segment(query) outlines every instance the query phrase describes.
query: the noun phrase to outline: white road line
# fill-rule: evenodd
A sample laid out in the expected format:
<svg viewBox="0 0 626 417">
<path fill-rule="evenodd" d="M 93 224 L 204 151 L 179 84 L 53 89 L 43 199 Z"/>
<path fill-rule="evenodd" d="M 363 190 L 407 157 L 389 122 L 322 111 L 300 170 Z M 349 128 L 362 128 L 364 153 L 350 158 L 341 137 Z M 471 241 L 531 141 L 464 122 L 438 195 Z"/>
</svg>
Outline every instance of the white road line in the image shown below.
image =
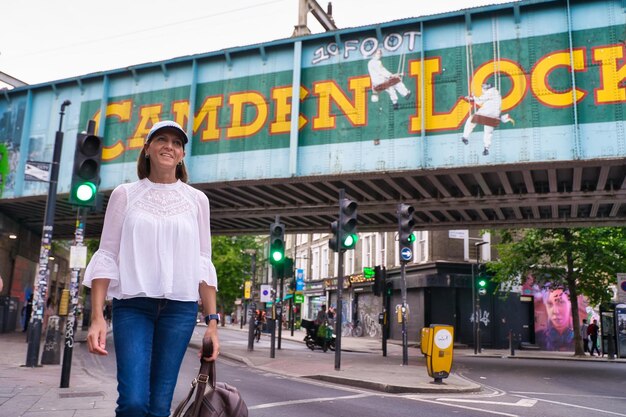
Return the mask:
<svg viewBox="0 0 626 417">
<path fill-rule="evenodd" d="M 248 407 L 249 410 L 262 409 L 293 405 L 296 404 L 304 404 L 311 403 L 332 401 L 341 400 L 346 400 L 374 396 L 377 394 L 356 394 L 358 395 L 353 395 L 337 397 L 328 397 L 286 401 L 262 404 L 257 405 Z"/>
<path fill-rule="evenodd" d="M 573 397 L 588 398 L 590 394 L 577 394 L 557 393 L 535 392 L 511 391 L 511 394 L 530 395 L 535 396 L 537 395 L 554 396 Z M 622 400 L 626 400 L 626 397 L 620 396 L 606 396 L 593 394 L 593 398 L 613 399 Z"/>
<path fill-rule="evenodd" d="M 444 402 L 440 402 L 435 400 L 428 400 L 420 398 L 414 397 L 409 397 L 405 397 L 406 398 L 414 400 L 438 405 L 442 405 L 450 407 L 463 409 L 466 410 L 478 411 L 484 413 L 504 416 L 511 417 L 519 417 L 519 415 L 506 413 L 502 412 L 487 410 L 471 407 L 454 404 L 449 404 Z"/>
<path fill-rule="evenodd" d="M 534 399 L 529 399 L 525 398 L 521 399 L 515 403 L 503 402 L 490 401 L 484 400 L 478 400 L 455 398 L 437 398 L 437 401 L 461 402 L 466 403 L 475 403 L 497 405 L 511 406 L 524 407 L 533 407 L 538 401 Z"/>
<path fill-rule="evenodd" d="M 609 414 L 619 416 L 626 417 L 626 414 L 608 411 L 606 410 L 602 410 L 595 408 L 565 403 L 563 402 L 547 400 L 539 398 L 533 398 L 539 401 L 569 407 L 583 409 L 599 413 L 603 415 L 607 415 Z"/>
</svg>

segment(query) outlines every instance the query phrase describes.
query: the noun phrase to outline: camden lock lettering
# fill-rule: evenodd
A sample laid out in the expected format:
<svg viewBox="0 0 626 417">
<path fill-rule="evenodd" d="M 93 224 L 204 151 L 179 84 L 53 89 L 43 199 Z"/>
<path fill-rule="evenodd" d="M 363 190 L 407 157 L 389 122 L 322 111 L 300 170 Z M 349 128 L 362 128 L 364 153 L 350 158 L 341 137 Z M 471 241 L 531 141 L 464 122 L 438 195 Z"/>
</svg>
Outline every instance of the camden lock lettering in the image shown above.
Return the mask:
<svg viewBox="0 0 626 417">
<path fill-rule="evenodd" d="M 626 79 L 625 48 L 624 44 L 608 44 L 586 48 L 574 48 L 570 59 L 570 50 L 558 50 L 542 55 L 528 68 L 511 59 L 487 59 L 477 64 L 470 79 L 470 91 L 480 94 L 482 83 L 496 75 L 504 80 L 501 112 L 513 112 L 526 100 L 534 100 L 547 110 L 568 109 L 576 103 L 588 103 L 589 118 L 582 117 L 579 121 L 611 121 L 597 107 L 626 102 Z M 292 88 L 287 79 L 290 75 L 286 73 L 265 75 L 267 82 L 278 81 L 280 85 L 265 86 L 268 91 L 245 89 L 227 92 L 215 86 L 211 89 L 222 93 L 202 95 L 194 112 L 193 135 L 197 143 L 193 154 L 225 152 L 226 147 L 202 151 L 202 147 L 212 143 L 237 140 L 253 141 L 263 139 L 277 147 L 289 147 L 288 141 L 276 141 L 281 137 L 288 137 L 291 127 Z M 355 71 L 345 79 L 319 79 L 300 86 L 301 111 L 298 123 L 303 138 L 299 146 L 316 144 L 315 133 L 337 129 L 339 122 L 344 129 L 368 129 L 375 123 L 369 115 L 378 104 L 370 101 L 373 83 L 366 64 L 352 62 L 347 68 Z M 407 57 L 403 82 L 416 97 L 395 116 L 402 128 L 389 138 L 421 134 L 422 124 L 429 135 L 457 131 L 470 113 L 472 104 L 443 92 L 441 79 L 446 76 L 443 55 L 427 57 L 422 64 L 420 57 Z M 188 99 L 180 99 L 169 102 L 148 102 L 140 94 L 130 98 L 112 99 L 106 108 L 106 116 L 122 126 L 131 136 L 114 138 L 107 136 L 102 160 L 113 162 L 127 151 L 140 149 L 143 145 L 143 139 L 152 125 L 167 115 L 183 126 L 187 125 L 190 104 Z M 364 49 L 365 42 L 343 45 L 344 53 L 359 53 L 369 57 L 371 49 Z M 321 63 L 334 50 L 329 44 L 313 52 L 314 59 Z M 92 112 L 86 115 L 100 123 L 102 119 L 98 102 L 91 102 Z M 570 65 L 581 78 L 573 89 L 562 80 L 571 80 Z M 414 47 L 414 36 L 405 35 L 396 39 Z M 573 123 L 564 117 L 554 117 L 553 125 Z M 302 80 L 314 79 L 316 68 L 308 68 L 309 73 Z M 383 39 L 383 46 L 393 49 L 395 44 Z M 425 98 L 420 97 L 422 78 Z M 243 81 L 239 85 L 256 85 L 252 82 Z M 423 112 L 418 106 L 423 100 L 425 104 Z M 366 135 L 361 135 L 359 140 L 371 139 Z"/>
</svg>

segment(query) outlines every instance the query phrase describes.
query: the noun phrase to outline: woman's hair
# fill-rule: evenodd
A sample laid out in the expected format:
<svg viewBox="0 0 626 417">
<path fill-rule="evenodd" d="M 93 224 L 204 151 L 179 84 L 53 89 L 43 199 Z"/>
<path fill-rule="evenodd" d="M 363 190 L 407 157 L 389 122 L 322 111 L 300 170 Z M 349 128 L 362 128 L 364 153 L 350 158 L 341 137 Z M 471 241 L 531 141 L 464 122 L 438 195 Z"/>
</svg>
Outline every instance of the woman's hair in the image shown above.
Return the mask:
<svg viewBox="0 0 626 417">
<path fill-rule="evenodd" d="M 150 162 L 149 158 L 146 158 L 145 147 L 143 147 L 138 157 L 137 164 L 137 174 L 139 179 L 147 178 L 150 174 Z M 189 182 L 188 181 L 188 174 L 186 168 L 185 162 L 183 160 L 181 165 L 176 165 L 176 178 L 185 183 Z"/>
</svg>

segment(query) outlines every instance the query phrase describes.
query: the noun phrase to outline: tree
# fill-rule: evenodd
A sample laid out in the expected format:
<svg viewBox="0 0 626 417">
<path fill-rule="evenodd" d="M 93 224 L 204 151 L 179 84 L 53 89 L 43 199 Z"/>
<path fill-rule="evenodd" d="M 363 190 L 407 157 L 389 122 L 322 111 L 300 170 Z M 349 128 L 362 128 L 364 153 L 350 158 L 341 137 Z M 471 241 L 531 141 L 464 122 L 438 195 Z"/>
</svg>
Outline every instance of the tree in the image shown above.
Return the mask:
<svg viewBox="0 0 626 417">
<path fill-rule="evenodd" d="M 537 284 L 542 285 L 549 283 L 554 288 L 560 288 L 569 292 L 575 344 L 575 355 L 584 355 L 582 340 L 580 333 L 580 322 L 578 306 L 578 295 L 585 295 L 591 304 L 595 305 L 610 302 L 612 295 L 610 284 L 616 284 L 616 274 L 626 271 L 626 228 L 599 227 L 601 228 L 574 228 L 507 230 L 497 232 L 502 243 L 496 245 L 499 257 L 497 261 L 488 263 L 488 270 L 493 273 L 496 281 L 502 284 L 513 284 L 522 285 L 528 276 L 532 276 Z"/>
<path fill-rule="evenodd" d="M 244 282 L 252 276 L 250 256 L 245 254 L 245 250 L 251 249 L 261 253 L 262 244 L 257 241 L 258 238 L 254 236 L 212 236 L 212 259 L 217 272 L 218 280 L 217 306 L 219 311 L 225 314 L 231 314 L 235 299 L 242 296 L 242 286 Z"/>
</svg>

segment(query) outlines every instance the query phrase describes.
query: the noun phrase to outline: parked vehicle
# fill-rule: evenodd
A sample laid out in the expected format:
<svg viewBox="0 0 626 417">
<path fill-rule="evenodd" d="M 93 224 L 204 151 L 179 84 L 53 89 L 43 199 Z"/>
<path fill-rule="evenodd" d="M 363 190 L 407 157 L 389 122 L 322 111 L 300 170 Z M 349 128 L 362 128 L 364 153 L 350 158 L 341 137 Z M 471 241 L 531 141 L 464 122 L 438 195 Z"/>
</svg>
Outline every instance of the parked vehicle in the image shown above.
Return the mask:
<svg viewBox="0 0 626 417">
<path fill-rule="evenodd" d="M 307 347 L 314 351 L 316 347 L 320 348 L 325 352 L 329 349 L 334 352 L 336 337 L 331 326 L 329 326 L 327 322 L 320 326 L 309 320 L 301 319 L 301 327 L 306 329 L 306 335 L 304 339 Z"/>
</svg>

